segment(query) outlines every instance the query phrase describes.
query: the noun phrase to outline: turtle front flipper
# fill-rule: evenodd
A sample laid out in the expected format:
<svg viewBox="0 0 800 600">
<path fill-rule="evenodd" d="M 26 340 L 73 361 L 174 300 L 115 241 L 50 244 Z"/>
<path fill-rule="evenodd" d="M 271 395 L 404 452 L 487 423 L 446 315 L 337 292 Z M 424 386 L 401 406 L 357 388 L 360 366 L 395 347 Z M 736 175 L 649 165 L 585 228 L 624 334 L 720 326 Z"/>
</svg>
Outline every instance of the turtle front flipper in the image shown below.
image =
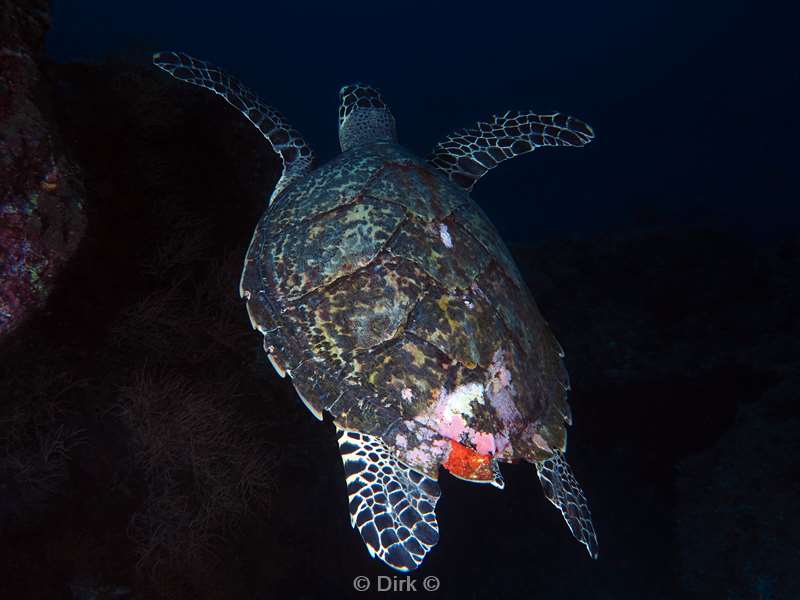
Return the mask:
<svg viewBox="0 0 800 600">
<path fill-rule="evenodd" d="M 205 88 L 221 96 L 256 126 L 282 160 L 283 172 L 270 198 L 270 205 L 292 180 L 309 172 L 313 161 L 313 152 L 300 133 L 295 130 L 277 110 L 263 103 L 257 95 L 234 78 L 215 66 L 182 53 L 174 52 L 160 52 L 153 55 L 153 63 L 160 68 L 179 80 Z"/>
<path fill-rule="evenodd" d="M 389 566 L 400 571 L 415 570 L 439 539 L 438 525 L 434 510 L 441 493 L 437 482 L 414 471 L 397 461 L 385 444 L 377 437 L 337 428 L 339 446 L 345 471 L 352 526 L 358 530 L 371 556 L 376 556 Z"/>
<path fill-rule="evenodd" d="M 573 117 L 557 113 L 546 115 L 538 115 L 531 112 L 522 111 L 493 116 L 489 122 L 479 122 L 473 127 L 454 132 L 436 145 L 429 162 L 457 185 L 469 191 L 482 176 L 500 163 L 543 146 L 565 146 L 580 147 L 590 142 L 594 137 L 594 131 L 589 125 Z"/>
<path fill-rule="evenodd" d="M 555 452 L 550 458 L 535 463 L 539 479 L 548 500 L 560 510 L 571 532 L 578 541 L 585 545 L 591 557 L 596 559 L 598 555 L 598 544 L 586 498 L 561 452 Z"/>
</svg>

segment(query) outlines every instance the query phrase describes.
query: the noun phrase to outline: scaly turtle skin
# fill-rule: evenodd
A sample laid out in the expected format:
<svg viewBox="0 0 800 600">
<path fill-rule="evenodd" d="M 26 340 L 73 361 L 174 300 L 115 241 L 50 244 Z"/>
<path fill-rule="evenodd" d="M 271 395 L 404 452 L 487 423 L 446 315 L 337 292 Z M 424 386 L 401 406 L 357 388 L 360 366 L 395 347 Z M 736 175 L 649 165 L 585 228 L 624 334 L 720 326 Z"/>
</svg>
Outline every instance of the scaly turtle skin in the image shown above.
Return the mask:
<svg viewBox="0 0 800 600">
<path fill-rule="evenodd" d="M 504 487 L 497 462 L 529 461 L 535 465 L 547 498 L 560 509 L 574 535 L 596 558 L 597 542 L 586 500 L 564 458 L 567 424 L 572 421 L 567 399 L 569 383 L 562 352 L 499 235 L 467 193 L 481 176 L 503 161 L 545 145 L 582 146 L 594 137 L 589 125 L 561 114 L 507 113 L 450 136 L 436 146 L 429 162 L 419 159 L 397 143 L 394 119 L 377 89 L 358 84 L 340 90 L 339 133 L 342 155 L 314 170 L 311 148 L 281 115 L 221 70 L 180 53 L 159 53 L 153 61 L 175 77 L 219 93 L 257 126 L 281 157 L 285 168 L 249 246 L 240 286 L 253 327 L 262 334 L 270 362 L 281 376 L 289 375 L 301 400 L 319 420 L 328 411 L 336 425 L 346 474 L 352 525 L 358 529 L 370 552 L 395 569 L 414 570 L 439 539 L 435 508 L 440 492 L 437 482 L 439 464 L 461 479 Z"/>
</svg>

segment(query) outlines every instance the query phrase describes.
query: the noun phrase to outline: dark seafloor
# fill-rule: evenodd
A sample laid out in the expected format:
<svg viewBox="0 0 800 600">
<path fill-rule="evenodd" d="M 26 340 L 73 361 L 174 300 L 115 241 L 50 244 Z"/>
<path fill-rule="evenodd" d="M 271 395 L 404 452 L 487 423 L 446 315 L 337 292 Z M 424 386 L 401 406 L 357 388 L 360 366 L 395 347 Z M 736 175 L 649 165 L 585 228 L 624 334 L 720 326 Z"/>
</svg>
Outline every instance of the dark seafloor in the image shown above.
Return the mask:
<svg viewBox="0 0 800 600">
<path fill-rule="evenodd" d="M 354 576 L 393 575 L 369 557 L 348 519 L 343 473 L 331 424 L 316 422 L 269 366 L 236 292 L 242 256 L 279 170 L 278 161 L 249 123 L 214 96 L 172 80 L 150 67 L 113 57 L 100 63 L 56 62 L 41 49 L 49 21 L 47 1 L 0 0 L 0 247 L 2 299 L 27 299 L 0 344 L 0 598 L 315 598 L 370 597 L 353 589 Z M 413 579 L 436 575 L 442 585 L 433 598 L 669 598 L 800 599 L 800 418 L 797 407 L 800 390 L 800 238 L 795 211 L 780 214 L 776 196 L 792 199 L 786 156 L 742 178 L 735 198 L 718 198 L 692 213 L 671 210 L 669 197 L 697 192 L 655 182 L 632 192 L 642 199 L 627 222 L 598 232 L 578 219 L 573 236 L 561 225 L 547 239 L 536 233 L 568 208 L 550 209 L 545 219 L 526 208 L 502 220 L 516 203 L 536 204 L 536 162 L 549 160 L 543 151 L 520 159 L 508 177 L 527 182 L 502 199 L 475 192 L 513 242 L 512 250 L 542 310 L 565 348 L 573 386 L 569 457 L 590 501 L 600 543 L 600 560 L 591 561 L 544 498 L 532 467 L 504 466 L 504 492 L 441 476 L 440 542 Z M 597 143 L 556 165 L 578 180 L 603 170 L 603 133 L 612 137 L 617 113 L 607 108 Z M 330 125 L 324 145 L 335 142 L 334 87 L 328 96 L 307 99 Z M 769 126 L 796 133 L 796 115 L 777 113 Z M 569 105 L 590 122 L 595 111 L 576 96 Z M 746 207 L 759 212 L 748 232 L 747 220 L 727 218 Z M 465 123 L 452 116 L 427 142 Z M 596 204 L 613 192 L 601 176 Z M 283 69 L 277 56 L 261 65 L 267 73 Z M 548 199 L 570 193 L 550 182 Z M 676 167 L 666 162 L 659 172 L 665 181 Z M 655 115 L 629 115 L 644 127 Z M 757 122 L 756 107 L 737 126 Z M 620 178 L 614 190 L 628 191 L 632 184 Z M 502 181 L 505 165 L 487 177 Z M 494 88 L 494 104 L 508 101 Z"/>
</svg>

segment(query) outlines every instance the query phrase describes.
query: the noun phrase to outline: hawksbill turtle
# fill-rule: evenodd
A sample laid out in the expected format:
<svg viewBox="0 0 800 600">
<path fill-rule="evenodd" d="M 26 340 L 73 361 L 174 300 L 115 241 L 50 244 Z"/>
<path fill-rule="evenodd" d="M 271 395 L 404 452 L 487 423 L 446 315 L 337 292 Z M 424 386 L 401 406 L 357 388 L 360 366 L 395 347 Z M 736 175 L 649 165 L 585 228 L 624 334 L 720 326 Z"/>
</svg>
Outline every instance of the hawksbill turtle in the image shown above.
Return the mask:
<svg viewBox="0 0 800 600">
<path fill-rule="evenodd" d="M 587 502 L 565 459 L 566 427 L 573 420 L 566 396 L 570 387 L 561 347 L 543 318 L 504 243 L 468 192 L 484 174 L 506 160 L 544 146 L 583 146 L 594 138 L 593 130 L 581 120 L 558 113 L 508 112 L 452 134 L 439 142 L 426 162 L 399 145 L 394 118 L 378 89 L 360 83 L 340 88 L 339 135 L 341 155 L 316 168 L 310 146 L 280 113 L 219 68 L 181 53 L 165 52 L 154 55 L 154 64 L 178 79 L 211 90 L 225 99 L 255 125 L 282 160 L 283 169 L 247 251 L 239 288 L 253 327 L 261 333 L 269 361 L 281 377 L 289 375 L 301 402 L 321 421 L 325 411 L 333 418 L 344 468 L 351 520 L 371 554 L 400 572 L 417 568 L 440 537 L 434 508 L 441 494 L 437 481 L 440 465 L 459 478 L 504 488 L 498 462 L 533 462 L 547 499 L 560 510 L 574 536 L 596 557 L 597 541 Z"/>
</svg>

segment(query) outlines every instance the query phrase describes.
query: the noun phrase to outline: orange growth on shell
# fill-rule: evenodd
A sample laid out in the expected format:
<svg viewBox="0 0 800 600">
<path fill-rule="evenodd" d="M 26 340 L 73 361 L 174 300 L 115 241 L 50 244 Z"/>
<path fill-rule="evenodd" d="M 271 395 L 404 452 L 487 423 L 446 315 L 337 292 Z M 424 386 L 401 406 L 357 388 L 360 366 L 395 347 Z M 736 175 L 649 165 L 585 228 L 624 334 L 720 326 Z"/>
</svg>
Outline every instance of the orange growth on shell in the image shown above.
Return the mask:
<svg viewBox="0 0 800 600">
<path fill-rule="evenodd" d="M 450 444 L 450 451 L 446 460 L 442 465 L 453 474 L 464 479 L 483 481 L 490 481 L 494 479 L 494 475 L 492 467 L 492 457 L 489 455 L 483 455 L 453 440 L 449 440 Z"/>
</svg>

